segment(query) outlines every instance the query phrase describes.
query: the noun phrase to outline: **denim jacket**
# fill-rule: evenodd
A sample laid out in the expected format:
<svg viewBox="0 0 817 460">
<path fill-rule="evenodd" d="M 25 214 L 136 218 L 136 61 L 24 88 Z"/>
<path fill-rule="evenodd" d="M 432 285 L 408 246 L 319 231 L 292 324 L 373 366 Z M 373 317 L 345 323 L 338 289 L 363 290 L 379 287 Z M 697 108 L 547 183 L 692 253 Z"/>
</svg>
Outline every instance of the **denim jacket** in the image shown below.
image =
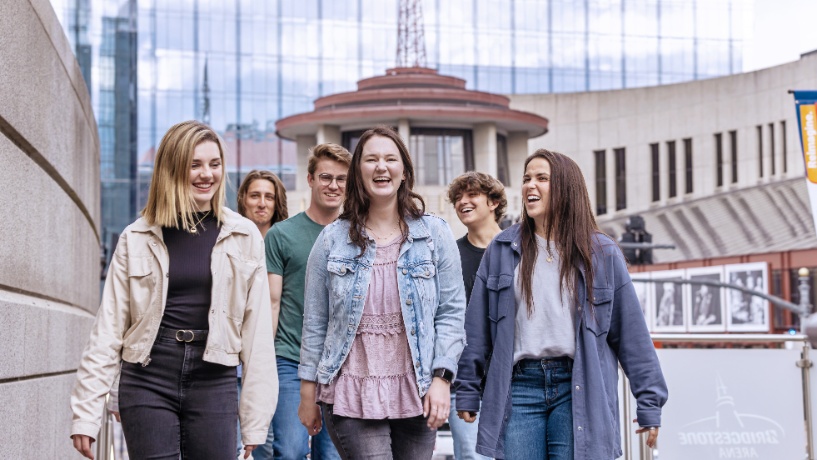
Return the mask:
<svg viewBox="0 0 817 460">
<path fill-rule="evenodd" d="M 618 404 L 618 363 L 624 369 L 637 402 L 637 420 L 641 427 L 661 426 L 661 409 L 667 399 L 667 387 L 641 309 L 622 255 L 617 245 L 607 235 L 597 234 L 592 245 L 592 261 L 594 272 L 593 299 L 587 298 L 584 280 L 584 266 L 578 267 L 577 290 L 576 347 L 571 384 L 574 443 L 574 458 L 578 460 L 611 460 L 621 456 Z M 482 404 L 476 452 L 500 459 L 504 458 L 504 434 L 512 408 L 510 391 L 512 376 L 516 305 L 514 290 L 514 271 L 520 260 L 520 227 L 518 223 L 499 234 L 486 250 L 477 274 L 466 317 L 467 345 L 459 364 L 460 373 L 456 382 L 457 410 L 477 412 Z"/>
<path fill-rule="evenodd" d="M 444 368 L 456 373 L 458 360 L 465 344 L 464 320 L 465 298 L 458 248 L 450 228 L 445 221 L 435 216 L 426 215 L 418 219 L 407 219 L 408 236 L 401 246 L 397 263 L 398 288 L 404 325 L 407 333 L 417 386 L 422 397 L 430 386 L 433 369 Z M 306 273 L 304 319 L 298 378 L 323 384 L 331 383 L 348 356 L 362 316 L 376 251 L 374 241 L 368 244 L 366 252 L 360 257 L 360 248 L 349 239 L 349 221 L 337 220 L 323 230 L 316 241 L 309 256 Z"/>
</svg>

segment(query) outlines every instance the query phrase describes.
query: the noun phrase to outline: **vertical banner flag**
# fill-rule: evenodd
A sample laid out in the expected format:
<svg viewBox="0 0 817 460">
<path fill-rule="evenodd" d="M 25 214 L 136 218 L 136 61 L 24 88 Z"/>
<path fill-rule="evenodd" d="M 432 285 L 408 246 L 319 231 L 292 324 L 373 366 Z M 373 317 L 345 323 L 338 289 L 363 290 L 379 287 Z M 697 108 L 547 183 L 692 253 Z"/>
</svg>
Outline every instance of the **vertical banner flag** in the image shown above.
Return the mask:
<svg viewBox="0 0 817 460">
<path fill-rule="evenodd" d="M 807 188 L 810 199 L 812 213 L 815 225 L 815 230 L 817 230 L 817 91 L 799 91 L 795 90 L 790 92 L 794 94 L 802 151 L 805 162 L 805 167 Z"/>
</svg>

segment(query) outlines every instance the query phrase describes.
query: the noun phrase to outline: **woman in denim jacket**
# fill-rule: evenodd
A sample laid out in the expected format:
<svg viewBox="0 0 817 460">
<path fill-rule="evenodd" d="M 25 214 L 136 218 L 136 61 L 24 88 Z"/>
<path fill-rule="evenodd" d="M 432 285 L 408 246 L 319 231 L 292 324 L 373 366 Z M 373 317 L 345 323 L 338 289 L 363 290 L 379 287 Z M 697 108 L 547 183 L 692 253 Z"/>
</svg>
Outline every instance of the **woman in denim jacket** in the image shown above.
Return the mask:
<svg viewBox="0 0 817 460">
<path fill-rule="evenodd" d="M 436 429 L 446 421 L 450 402 L 450 388 L 464 344 L 465 297 L 458 250 L 449 226 L 441 219 L 423 214 L 424 202 L 413 190 L 414 172 L 409 153 L 399 136 L 388 127 L 377 127 L 362 134 L 353 156 L 341 218 L 324 229 L 314 245 L 307 264 L 304 322 L 299 376 L 302 380 L 299 417 L 312 436 L 321 429 L 321 408 L 334 444 L 343 458 L 380 458 L 431 459 Z"/>
<path fill-rule="evenodd" d="M 582 173 L 577 164 L 565 155 L 541 149 L 526 159 L 522 190 L 524 208 L 522 221 L 499 234 L 487 248 L 476 278 L 466 317 L 467 347 L 463 353 L 456 387 L 458 416 L 471 423 L 482 406 L 476 450 L 481 454 L 501 459 L 611 460 L 621 456 L 617 391 L 618 363 L 624 368 L 637 402 L 638 433 L 649 432 L 647 445 L 655 446 L 662 407 L 667 398 L 667 389 L 656 354 L 620 249 L 610 238 L 600 232 L 594 219 Z"/>
</svg>

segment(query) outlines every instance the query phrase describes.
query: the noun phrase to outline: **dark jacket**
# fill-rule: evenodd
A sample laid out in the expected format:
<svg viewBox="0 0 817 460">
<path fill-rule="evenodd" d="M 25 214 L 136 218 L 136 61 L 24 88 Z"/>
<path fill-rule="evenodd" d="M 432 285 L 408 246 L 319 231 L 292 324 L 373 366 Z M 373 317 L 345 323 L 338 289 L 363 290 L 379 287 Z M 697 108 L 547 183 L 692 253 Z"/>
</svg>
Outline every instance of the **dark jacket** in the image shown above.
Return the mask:
<svg viewBox="0 0 817 460">
<path fill-rule="evenodd" d="M 592 262 L 594 269 L 593 300 L 587 298 L 584 280 L 584 267 L 576 267 L 579 273 L 575 297 L 582 300 L 576 307 L 576 347 L 573 369 L 573 404 L 574 459 L 601 460 L 618 458 L 621 454 L 618 403 L 618 366 L 619 362 L 630 380 L 631 388 L 637 402 L 637 419 L 641 427 L 660 426 L 661 409 L 667 399 L 667 386 L 621 251 L 609 237 L 600 233 L 593 239 Z M 512 409 L 510 388 L 512 375 L 516 304 L 514 293 L 514 271 L 520 260 L 520 225 L 516 224 L 500 233 L 487 248 L 478 272 L 466 315 L 467 344 L 459 363 L 459 371 L 456 382 L 457 410 L 478 412 L 482 403 L 476 451 L 482 454 L 500 459 L 504 459 L 504 431 Z"/>
</svg>

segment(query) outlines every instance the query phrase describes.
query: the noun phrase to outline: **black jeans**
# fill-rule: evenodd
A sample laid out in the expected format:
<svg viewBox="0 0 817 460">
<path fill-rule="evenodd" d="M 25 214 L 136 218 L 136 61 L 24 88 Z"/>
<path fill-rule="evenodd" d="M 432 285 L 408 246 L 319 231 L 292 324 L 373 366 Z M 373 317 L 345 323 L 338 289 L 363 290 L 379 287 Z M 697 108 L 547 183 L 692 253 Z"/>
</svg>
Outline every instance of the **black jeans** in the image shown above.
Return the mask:
<svg viewBox="0 0 817 460">
<path fill-rule="evenodd" d="M 380 460 L 431 460 L 436 440 L 436 430 L 429 429 L 423 416 L 403 419 L 381 419 L 377 420 L 349 418 L 334 414 L 332 404 L 321 404 L 327 429 L 334 444 L 343 460 L 373 459 Z"/>
<path fill-rule="evenodd" d="M 236 456 L 236 428 L 238 412 L 238 399 L 235 368 L 202 361 L 206 339 L 189 342 L 176 341 L 174 332 L 162 328 L 151 351 L 151 360 L 147 366 L 123 362 L 120 380 L 120 411 L 123 430 L 130 458 L 135 460 L 152 459 L 178 460 L 179 459 L 234 460 Z"/>
</svg>

